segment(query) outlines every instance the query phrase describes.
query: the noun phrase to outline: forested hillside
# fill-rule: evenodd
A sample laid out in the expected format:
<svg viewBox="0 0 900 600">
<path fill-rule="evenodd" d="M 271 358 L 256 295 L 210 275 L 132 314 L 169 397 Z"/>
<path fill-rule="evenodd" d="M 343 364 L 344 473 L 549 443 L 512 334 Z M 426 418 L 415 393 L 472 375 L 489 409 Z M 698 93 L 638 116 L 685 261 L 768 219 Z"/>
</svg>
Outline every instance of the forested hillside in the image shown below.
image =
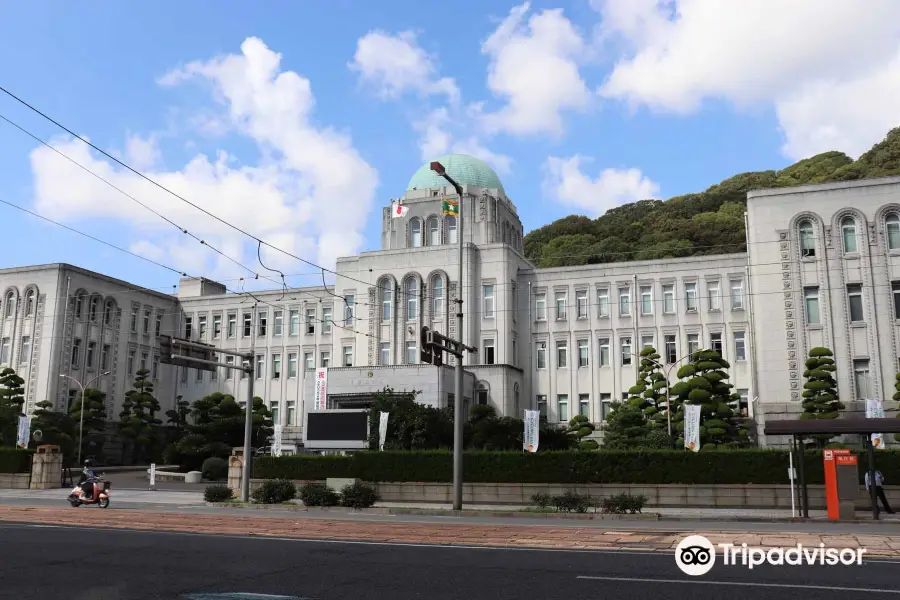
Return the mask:
<svg viewBox="0 0 900 600">
<path fill-rule="evenodd" d="M 526 234 L 524 242 L 526 255 L 540 267 L 575 265 L 745 251 L 743 213 L 745 209 L 747 190 L 900 175 L 900 126 L 889 132 L 886 138 L 854 161 L 841 152 L 831 151 L 798 162 L 780 171 L 750 172 L 736 175 L 702 192 L 675 197 L 665 201 L 649 199 L 611 209 L 596 220 L 574 214 Z"/>
</svg>

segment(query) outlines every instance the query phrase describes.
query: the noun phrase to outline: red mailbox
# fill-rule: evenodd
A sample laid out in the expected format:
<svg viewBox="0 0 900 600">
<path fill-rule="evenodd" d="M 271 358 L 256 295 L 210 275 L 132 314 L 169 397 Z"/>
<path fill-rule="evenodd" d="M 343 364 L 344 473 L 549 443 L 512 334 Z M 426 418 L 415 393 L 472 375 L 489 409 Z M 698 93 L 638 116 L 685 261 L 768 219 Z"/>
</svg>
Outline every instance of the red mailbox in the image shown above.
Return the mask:
<svg viewBox="0 0 900 600">
<path fill-rule="evenodd" d="M 859 492 L 858 469 L 858 457 L 847 449 L 823 449 L 823 456 L 827 511 L 829 520 L 853 519 L 855 515 L 855 502 Z"/>
</svg>

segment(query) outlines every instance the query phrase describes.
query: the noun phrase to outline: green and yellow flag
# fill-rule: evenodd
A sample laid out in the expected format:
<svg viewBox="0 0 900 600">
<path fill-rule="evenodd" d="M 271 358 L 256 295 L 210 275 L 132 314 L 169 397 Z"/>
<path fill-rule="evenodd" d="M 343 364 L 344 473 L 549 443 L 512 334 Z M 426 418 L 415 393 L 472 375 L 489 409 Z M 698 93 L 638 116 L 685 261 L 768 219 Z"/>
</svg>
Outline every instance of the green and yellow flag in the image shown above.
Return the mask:
<svg viewBox="0 0 900 600">
<path fill-rule="evenodd" d="M 458 216 L 459 212 L 459 203 L 457 200 L 443 199 L 442 202 L 442 213 L 445 215 Z"/>
</svg>

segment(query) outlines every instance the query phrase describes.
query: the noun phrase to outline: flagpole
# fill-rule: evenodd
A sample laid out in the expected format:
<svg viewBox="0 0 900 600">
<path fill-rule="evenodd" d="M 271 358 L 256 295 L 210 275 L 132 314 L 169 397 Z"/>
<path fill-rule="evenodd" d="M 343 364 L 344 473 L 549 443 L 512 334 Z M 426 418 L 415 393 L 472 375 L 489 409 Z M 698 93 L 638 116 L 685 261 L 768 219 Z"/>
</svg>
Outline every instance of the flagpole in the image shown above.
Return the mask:
<svg viewBox="0 0 900 600">
<path fill-rule="evenodd" d="M 393 212 L 394 208 L 394 202 L 391 198 L 390 205 L 390 222 L 389 245 L 389 249 L 392 250 L 393 244 L 393 234 L 394 230 L 393 226 L 394 216 Z"/>
</svg>

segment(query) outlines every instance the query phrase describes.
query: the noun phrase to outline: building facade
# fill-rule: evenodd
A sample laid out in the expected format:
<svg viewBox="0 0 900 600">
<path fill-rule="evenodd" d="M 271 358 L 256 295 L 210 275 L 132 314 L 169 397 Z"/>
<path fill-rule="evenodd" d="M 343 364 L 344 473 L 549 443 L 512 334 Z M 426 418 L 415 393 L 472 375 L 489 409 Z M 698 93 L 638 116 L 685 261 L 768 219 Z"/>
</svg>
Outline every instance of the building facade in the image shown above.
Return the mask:
<svg viewBox="0 0 900 600">
<path fill-rule="evenodd" d="M 219 390 L 246 401 L 248 375 L 225 368 L 212 373 L 157 364 L 158 334 L 167 333 L 255 356 L 254 395 L 263 397 L 284 429 L 287 449 L 301 444 L 303 413 L 311 408 L 316 368 L 327 367 L 329 408 L 364 407 L 379 389 L 418 390 L 420 402 L 444 408 L 455 403 L 451 357 L 443 368 L 419 363 L 420 327 L 427 326 L 479 349 L 464 359 L 464 404 L 491 404 L 502 414 L 521 416 L 523 409 L 539 408 L 550 422 L 565 422 L 576 414 L 585 414 L 601 432 L 612 402 L 625 396 L 636 379 L 641 349 L 654 345 L 671 380 L 694 349 L 717 348 L 730 363 L 729 380 L 741 397 L 741 409 L 757 423 L 761 444 L 782 444 L 761 434 L 765 419 L 794 418 L 801 410 L 803 360 L 810 347 L 825 345 L 835 352 L 839 393 L 851 412 L 863 410 L 865 397 L 890 398 L 900 362 L 900 177 L 757 191 L 747 194 L 747 253 L 537 269 L 523 255 L 523 226 L 497 175 L 483 162 L 464 155 L 438 158 L 463 189 L 460 217 L 442 215 L 443 199 L 457 199 L 455 190 L 423 165 L 413 176 L 399 201 L 407 210 L 402 218 L 383 208 L 381 248 L 338 260 L 333 285 L 239 295 L 210 280 L 183 279 L 176 295 L 161 294 L 64 264 L 0 270 L 5 315 L 0 362 L 17 368 L 26 380 L 27 407 L 46 397 L 62 410 L 74 393 L 64 374 L 86 381 L 108 370 L 96 386 L 107 392 L 109 418 L 115 418 L 124 393 L 141 364 L 151 370 L 164 411 L 180 396 L 190 401 Z M 463 282 L 455 281 L 459 235 L 463 241 Z M 463 300 L 464 331 L 456 332 L 455 299 Z"/>
</svg>

